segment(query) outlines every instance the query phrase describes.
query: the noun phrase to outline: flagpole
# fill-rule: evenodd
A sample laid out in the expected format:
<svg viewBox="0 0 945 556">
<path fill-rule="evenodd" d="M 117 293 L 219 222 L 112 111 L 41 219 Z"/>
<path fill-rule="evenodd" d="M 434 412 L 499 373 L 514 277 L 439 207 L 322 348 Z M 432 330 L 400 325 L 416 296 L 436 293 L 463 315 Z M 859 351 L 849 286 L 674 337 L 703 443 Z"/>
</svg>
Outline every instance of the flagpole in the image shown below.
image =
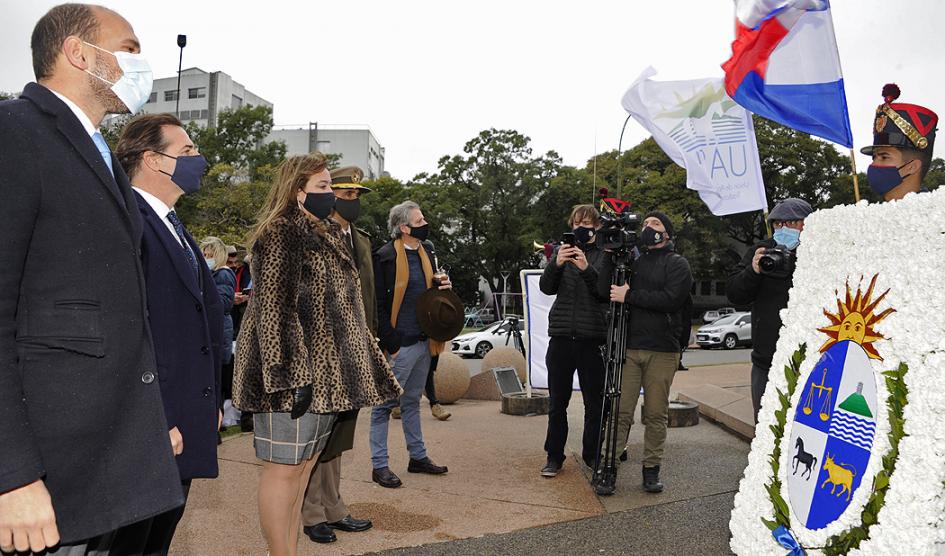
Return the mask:
<svg viewBox="0 0 945 556">
<path fill-rule="evenodd" d="M 626 127 L 633 115 L 628 115 L 623 125 L 618 143 L 617 160 L 617 199 L 622 199 L 622 194 L 621 167 L 621 161 L 622 141 Z"/>
<path fill-rule="evenodd" d="M 852 171 L 854 190 L 855 198 L 855 202 L 860 202 L 860 193 L 858 183 L 858 177 L 856 168 L 855 157 L 855 150 L 851 147 L 850 154 Z"/>
</svg>

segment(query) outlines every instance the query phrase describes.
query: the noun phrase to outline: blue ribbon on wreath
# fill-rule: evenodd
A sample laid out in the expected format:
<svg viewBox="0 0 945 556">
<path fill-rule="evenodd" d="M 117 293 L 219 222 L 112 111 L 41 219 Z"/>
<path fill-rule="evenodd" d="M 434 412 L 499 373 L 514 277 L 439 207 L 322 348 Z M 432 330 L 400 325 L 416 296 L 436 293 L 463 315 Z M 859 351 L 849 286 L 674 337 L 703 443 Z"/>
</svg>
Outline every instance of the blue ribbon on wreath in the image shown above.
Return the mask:
<svg viewBox="0 0 945 556">
<path fill-rule="evenodd" d="M 785 526 L 780 526 L 771 533 L 775 539 L 781 546 L 790 550 L 787 554 L 787 556 L 805 556 L 805 553 L 790 531 Z"/>
</svg>

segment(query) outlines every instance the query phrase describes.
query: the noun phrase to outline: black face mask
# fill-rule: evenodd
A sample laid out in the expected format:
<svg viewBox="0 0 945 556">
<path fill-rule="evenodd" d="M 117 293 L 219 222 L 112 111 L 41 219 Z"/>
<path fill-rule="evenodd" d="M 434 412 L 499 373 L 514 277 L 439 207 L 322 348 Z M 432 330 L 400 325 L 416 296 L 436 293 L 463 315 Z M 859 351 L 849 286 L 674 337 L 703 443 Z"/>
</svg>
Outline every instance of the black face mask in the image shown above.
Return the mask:
<svg viewBox="0 0 945 556">
<path fill-rule="evenodd" d="M 335 197 L 334 193 L 329 192 L 327 193 L 307 193 L 303 205 L 306 210 L 319 219 L 324 220 L 330 215 L 335 206 Z"/>
<path fill-rule="evenodd" d="M 417 227 L 409 226 L 410 232 L 410 236 L 414 237 L 420 241 L 423 241 L 427 239 L 429 234 L 429 224 L 425 224 Z"/>
<path fill-rule="evenodd" d="M 361 211 L 360 199 L 348 199 L 336 198 L 335 205 L 335 209 L 340 216 L 350 223 L 354 222 L 359 218 Z"/>
<path fill-rule="evenodd" d="M 645 248 L 653 247 L 665 240 L 666 236 L 665 232 L 660 232 L 648 226 L 641 231 L 639 241 L 640 245 Z"/>
<path fill-rule="evenodd" d="M 596 231 L 592 228 L 590 228 L 579 226 L 573 230 L 576 242 L 579 246 L 583 247 L 590 243 L 595 236 Z"/>
</svg>

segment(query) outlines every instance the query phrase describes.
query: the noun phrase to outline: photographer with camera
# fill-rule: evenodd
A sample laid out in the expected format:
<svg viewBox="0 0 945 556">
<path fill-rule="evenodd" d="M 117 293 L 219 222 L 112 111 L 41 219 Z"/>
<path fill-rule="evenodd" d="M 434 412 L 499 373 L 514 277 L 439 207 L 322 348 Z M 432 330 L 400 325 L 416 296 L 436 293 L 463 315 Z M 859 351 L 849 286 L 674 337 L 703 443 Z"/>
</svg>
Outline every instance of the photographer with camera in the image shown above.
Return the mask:
<svg viewBox="0 0 945 556">
<path fill-rule="evenodd" d="M 796 198 L 789 198 L 776 205 L 767 218 L 774 230 L 773 237 L 762 241 L 748 250 L 737 270 L 728 279 L 726 293 L 730 302 L 737 305 L 751 305 L 752 319 L 752 350 L 751 391 L 755 424 L 764 392 L 781 325 L 780 310 L 786 307 L 793 277 L 795 254 L 804 225 L 804 220 L 813 210 L 806 201 Z"/>
<path fill-rule="evenodd" d="M 641 387 L 645 390 L 642 420 L 645 427 L 642 464 L 643 486 L 647 492 L 658 493 L 664 490 L 659 475 L 666 435 L 670 389 L 680 358 L 680 341 L 681 311 L 688 299 L 692 282 L 690 266 L 686 259 L 673 251 L 674 226 L 666 214 L 653 210 L 644 217 L 639 239 L 640 255 L 631 263 L 629 280 L 624 285 L 610 285 L 610 301 L 627 304 L 629 311 L 626 359 L 621 376 L 621 393 L 615 437 L 619 447 L 626 445 Z M 616 486 L 609 476 L 606 483 L 598 486 L 598 494 L 612 494 Z M 609 274 L 601 278 L 602 285 Z"/>
<path fill-rule="evenodd" d="M 607 289 L 598 289 L 598 271 L 606 258 L 596 241 L 596 232 L 601 226 L 599 212 L 591 205 L 576 205 L 567 220 L 572 232 L 566 233 L 559 248 L 549 260 L 540 279 L 540 290 L 547 295 L 557 295 L 549 314 L 549 340 L 546 356 L 550 402 L 547 433 L 544 448 L 547 453 L 547 462 L 540 472 L 543 477 L 555 477 L 561 469 L 565 458 L 564 450 L 568 432 L 567 408 L 571 399 L 573 378 L 576 368 L 584 403 L 584 424 L 582 458 L 589 467 L 593 468 L 599 444 L 604 366 L 600 348 L 606 337 L 606 315 Z"/>
</svg>

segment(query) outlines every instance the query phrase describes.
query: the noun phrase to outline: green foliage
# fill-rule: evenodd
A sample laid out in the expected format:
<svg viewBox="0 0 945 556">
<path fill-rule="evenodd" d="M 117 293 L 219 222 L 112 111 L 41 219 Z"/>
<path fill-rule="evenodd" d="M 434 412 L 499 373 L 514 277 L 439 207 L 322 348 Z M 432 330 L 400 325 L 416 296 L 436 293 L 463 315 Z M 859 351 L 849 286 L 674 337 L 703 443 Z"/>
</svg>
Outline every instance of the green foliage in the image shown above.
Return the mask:
<svg viewBox="0 0 945 556">
<path fill-rule="evenodd" d="M 907 400 L 908 391 L 904 379 L 909 368 L 902 363 L 897 370 L 883 372 L 889 396 L 887 397 L 890 449 L 882 458 L 883 466 L 874 479 L 870 496 L 861 513 L 861 524 L 829 539 L 825 547 L 816 547 L 829 556 L 842 555 L 858 548 L 862 541 L 869 538 L 869 528 L 877 522 L 885 500 L 885 494 L 889 486 L 889 479 L 895 471 L 899 442 L 904 435 L 904 422 L 903 413 Z M 781 483 L 779 478 L 780 448 L 791 398 L 795 390 L 800 373 L 800 366 L 805 358 L 806 345 L 802 345 L 793 355 L 789 364 L 784 368 L 788 384 L 788 393 L 778 391 L 780 406 L 775 413 L 775 423 L 770 427 L 775 436 L 774 449 L 769 459 L 772 467 L 772 481 L 765 486 L 773 506 L 774 519 L 760 518 L 771 532 L 783 525 L 790 530 L 790 513 L 787 505 L 780 493 Z"/>
<path fill-rule="evenodd" d="M 781 482 L 779 476 L 781 450 L 780 446 L 784 433 L 787 416 L 790 406 L 790 400 L 795 390 L 800 374 L 800 367 L 806 357 L 806 344 L 802 344 L 794 353 L 784 371 L 787 384 L 787 393 L 778 390 L 780 406 L 775 412 L 775 422 L 770 428 L 774 435 L 774 448 L 769 459 L 772 469 L 772 481 L 765 486 L 773 505 L 774 515 L 774 520 L 761 518 L 767 527 L 773 531 L 780 525 L 790 529 L 790 512 L 786 502 L 781 495 Z"/>
<path fill-rule="evenodd" d="M 823 553 L 829 556 L 846 554 L 851 550 L 857 549 L 862 541 L 869 538 L 869 527 L 877 523 L 879 514 L 884 506 L 885 496 L 889 486 L 889 479 L 895 471 L 898 454 L 899 442 L 904 435 L 904 409 L 907 402 L 908 390 L 904 380 L 909 368 L 905 364 L 901 364 L 897 370 L 883 372 L 889 395 L 887 399 L 890 449 L 882 458 L 883 466 L 874 479 L 871 494 L 861 514 L 861 525 L 850 529 L 841 534 L 830 537 Z"/>
<path fill-rule="evenodd" d="M 4 91 L 0 91 L 0 101 L 5 100 L 9 100 L 14 99 L 16 98 L 15 94 L 6 92 Z"/>
<path fill-rule="evenodd" d="M 180 198 L 176 208 L 191 233 L 198 239 L 210 235 L 219 237 L 228 244 L 244 244 L 268 193 L 275 169 L 285 157 L 286 147 L 282 142 L 261 144 L 272 128 L 272 108 L 261 106 L 245 106 L 237 110 L 221 112 L 215 128 L 202 128 L 193 123 L 187 124 L 186 128 L 192 139 L 211 165 L 199 192 Z"/>
</svg>

